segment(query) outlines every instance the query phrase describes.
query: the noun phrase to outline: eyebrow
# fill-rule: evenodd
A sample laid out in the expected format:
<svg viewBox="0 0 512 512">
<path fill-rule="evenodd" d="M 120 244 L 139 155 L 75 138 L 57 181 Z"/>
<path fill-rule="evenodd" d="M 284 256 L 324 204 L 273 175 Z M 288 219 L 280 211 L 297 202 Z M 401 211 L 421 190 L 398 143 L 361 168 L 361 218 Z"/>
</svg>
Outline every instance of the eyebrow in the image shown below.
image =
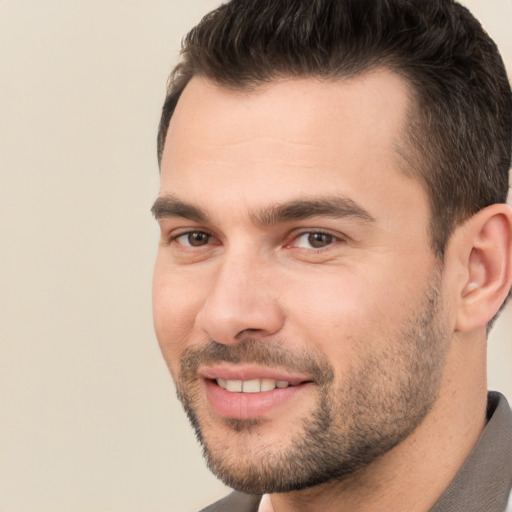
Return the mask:
<svg viewBox="0 0 512 512">
<path fill-rule="evenodd" d="M 352 217 L 367 222 L 375 222 L 374 218 L 368 211 L 351 199 L 341 195 L 316 198 L 307 198 L 295 200 L 281 204 L 275 204 L 258 212 L 253 219 L 256 223 L 266 226 L 282 222 L 297 220 L 302 220 L 313 217 L 320 216 L 334 218 Z"/>
<path fill-rule="evenodd" d="M 303 198 L 269 206 L 251 214 L 251 219 L 254 224 L 266 226 L 297 220 L 303 220 L 313 217 L 320 216 L 334 218 L 352 217 L 367 222 L 374 222 L 375 218 L 364 208 L 351 199 L 341 195 Z M 201 223 L 210 223 L 210 217 L 203 209 L 182 201 L 171 195 L 158 197 L 151 209 L 152 214 L 157 219 L 178 217 Z"/>
<path fill-rule="evenodd" d="M 182 218 L 201 223 L 202 222 L 209 222 L 209 216 L 202 209 L 182 201 L 171 195 L 167 195 L 158 197 L 152 207 L 151 212 L 157 221 L 163 218 Z"/>
</svg>

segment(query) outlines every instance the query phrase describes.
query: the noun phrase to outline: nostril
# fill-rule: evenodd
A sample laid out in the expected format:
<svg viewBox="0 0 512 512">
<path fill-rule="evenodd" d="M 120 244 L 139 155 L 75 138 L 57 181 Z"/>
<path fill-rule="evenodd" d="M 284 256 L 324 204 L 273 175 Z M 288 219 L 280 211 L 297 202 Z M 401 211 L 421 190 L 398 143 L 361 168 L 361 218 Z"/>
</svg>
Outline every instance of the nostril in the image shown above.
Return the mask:
<svg viewBox="0 0 512 512">
<path fill-rule="evenodd" d="M 217 342 L 225 344 L 238 343 L 245 337 L 260 337 L 274 334 L 282 328 L 284 321 L 284 315 L 279 305 L 272 297 L 264 296 L 260 293 L 248 293 L 241 295 L 232 283 L 220 283 L 212 290 L 197 314 L 196 319 L 197 327 Z"/>
<path fill-rule="evenodd" d="M 256 328 L 248 328 L 239 332 L 235 337 L 235 339 L 239 341 L 244 338 L 258 336 L 264 334 L 264 330 Z"/>
</svg>

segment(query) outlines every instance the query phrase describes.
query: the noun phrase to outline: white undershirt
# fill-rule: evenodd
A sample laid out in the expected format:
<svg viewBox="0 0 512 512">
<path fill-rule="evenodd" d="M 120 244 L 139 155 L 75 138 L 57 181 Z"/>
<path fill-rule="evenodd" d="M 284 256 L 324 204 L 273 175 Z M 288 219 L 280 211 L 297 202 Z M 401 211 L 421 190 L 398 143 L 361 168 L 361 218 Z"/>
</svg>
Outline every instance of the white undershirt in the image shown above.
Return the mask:
<svg viewBox="0 0 512 512">
<path fill-rule="evenodd" d="M 503 512 L 512 512 L 512 490 L 511 493 L 509 497 L 508 504 L 506 510 Z"/>
<path fill-rule="evenodd" d="M 274 510 L 271 502 L 270 495 L 266 494 L 264 495 L 263 495 L 259 505 L 258 512 L 274 512 Z M 509 512 L 508 510 L 504 512 Z"/>
</svg>

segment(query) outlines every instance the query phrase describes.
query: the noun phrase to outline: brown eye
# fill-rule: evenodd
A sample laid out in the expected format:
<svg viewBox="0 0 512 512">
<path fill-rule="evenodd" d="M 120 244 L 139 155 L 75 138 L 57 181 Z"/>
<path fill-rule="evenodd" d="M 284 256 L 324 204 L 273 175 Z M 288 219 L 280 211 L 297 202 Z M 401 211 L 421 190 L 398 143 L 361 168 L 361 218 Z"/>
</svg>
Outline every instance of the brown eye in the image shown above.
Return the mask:
<svg viewBox="0 0 512 512">
<path fill-rule="evenodd" d="M 200 247 L 205 245 L 209 243 L 211 236 L 207 233 L 199 231 L 191 231 L 178 236 L 175 240 L 179 243 L 185 246 L 194 247 Z"/>
<path fill-rule="evenodd" d="M 195 247 L 204 245 L 208 243 L 210 237 L 207 233 L 201 232 L 192 232 L 188 234 L 188 241 L 190 245 Z"/>
<path fill-rule="evenodd" d="M 305 249 L 321 249 L 327 247 L 335 242 L 339 241 L 339 238 L 329 233 L 318 231 L 314 232 L 305 232 L 299 235 L 295 240 L 292 245 L 295 247 Z"/>
<path fill-rule="evenodd" d="M 331 235 L 326 233 L 322 233 L 318 232 L 319 233 L 307 233 L 307 241 L 310 247 L 318 249 L 318 248 L 322 248 L 327 246 L 331 244 L 335 241 L 335 237 Z"/>
</svg>

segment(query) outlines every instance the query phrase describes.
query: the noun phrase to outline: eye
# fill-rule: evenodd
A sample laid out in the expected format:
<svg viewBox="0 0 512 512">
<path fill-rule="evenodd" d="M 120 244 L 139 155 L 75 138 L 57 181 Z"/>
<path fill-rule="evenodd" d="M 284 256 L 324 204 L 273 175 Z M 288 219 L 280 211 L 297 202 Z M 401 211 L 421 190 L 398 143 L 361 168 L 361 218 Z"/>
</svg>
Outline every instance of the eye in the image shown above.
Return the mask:
<svg viewBox="0 0 512 512">
<path fill-rule="evenodd" d="M 296 237 L 292 245 L 299 248 L 310 249 L 321 249 L 326 247 L 334 243 L 339 240 L 335 236 L 328 233 L 322 232 L 306 232 Z"/>
<path fill-rule="evenodd" d="M 193 247 L 199 247 L 207 245 L 211 240 L 212 236 L 207 233 L 200 231 L 189 231 L 178 236 L 173 240 L 184 246 Z"/>
</svg>

